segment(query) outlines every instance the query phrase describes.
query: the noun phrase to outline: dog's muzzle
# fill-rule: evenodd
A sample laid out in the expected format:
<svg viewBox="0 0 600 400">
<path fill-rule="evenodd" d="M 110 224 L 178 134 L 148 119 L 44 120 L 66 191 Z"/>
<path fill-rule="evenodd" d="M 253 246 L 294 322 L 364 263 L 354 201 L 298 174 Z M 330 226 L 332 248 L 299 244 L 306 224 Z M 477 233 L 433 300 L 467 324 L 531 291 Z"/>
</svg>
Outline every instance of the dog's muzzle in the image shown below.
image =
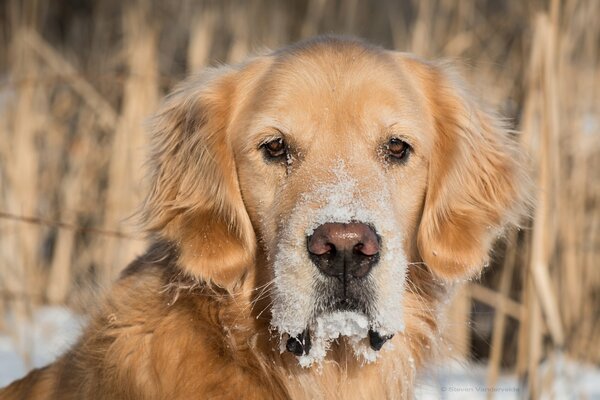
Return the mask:
<svg viewBox="0 0 600 400">
<path fill-rule="evenodd" d="M 367 285 L 367 279 L 372 270 L 379 262 L 381 245 L 380 238 L 372 227 L 364 223 L 357 222 L 337 223 L 323 223 L 317 227 L 307 239 L 307 250 L 310 259 L 324 277 L 329 280 L 323 294 L 328 299 L 326 312 L 333 312 L 346 310 L 366 313 L 368 293 Z M 289 337 L 286 344 L 286 349 L 297 356 L 308 355 L 311 349 L 311 332 L 307 327 L 303 332 L 293 337 Z M 383 345 L 393 335 L 382 335 L 371 328 L 368 333 L 368 338 L 371 348 L 376 351 L 380 350 Z"/>
</svg>

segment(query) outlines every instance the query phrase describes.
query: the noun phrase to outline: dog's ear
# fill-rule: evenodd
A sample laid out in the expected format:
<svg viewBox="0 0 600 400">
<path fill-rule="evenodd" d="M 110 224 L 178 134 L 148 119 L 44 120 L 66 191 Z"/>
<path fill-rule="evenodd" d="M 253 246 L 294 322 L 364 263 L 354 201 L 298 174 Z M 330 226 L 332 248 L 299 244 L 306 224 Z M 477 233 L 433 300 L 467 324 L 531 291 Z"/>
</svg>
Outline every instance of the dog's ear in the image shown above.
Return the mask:
<svg viewBox="0 0 600 400">
<path fill-rule="evenodd" d="M 232 288 L 255 258 L 255 235 L 240 192 L 232 148 L 228 134 L 228 124 L 235 110 L 239 72 L 229 67 L 223 67 L 208 71 L 181 84 L 166 99 L 153 121 L 150 190 L 144 205 L 144 216 L 147 228 L 173 244 L 177 249 L 179 266 L 188 274 L 203 281 L 213 283 L 224 288 Z"/>
<path fill-rule="evenodd" d="M 418 248 L 423 261 L 437 276 L 447 280 L 467 278 L 479 272 L 487 262 L 490 248 L 505 227 L 516 224 L 527 207 L 528 180 L 522 156 L 514 140 L 496 117 L 486 111 L 464 88 L 456 74 L 446 66 L 432 65 L 408 59 L 407 64 L 421 79 L 423 91 L 433 118 L 435 137 L 430 160 L 427 191 L 423 212 L 418 234 Z"/>
</svg>

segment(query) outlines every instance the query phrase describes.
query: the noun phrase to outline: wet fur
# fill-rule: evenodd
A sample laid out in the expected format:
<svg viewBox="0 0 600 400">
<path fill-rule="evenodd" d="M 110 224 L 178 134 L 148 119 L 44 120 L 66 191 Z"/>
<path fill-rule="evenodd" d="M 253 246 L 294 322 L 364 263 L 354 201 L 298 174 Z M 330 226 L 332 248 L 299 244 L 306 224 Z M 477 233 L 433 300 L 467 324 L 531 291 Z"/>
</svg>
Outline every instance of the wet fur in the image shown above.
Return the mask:
<svg viewBox="0 0 600 400">
<path fill-rule="evenodd" d="M 128 266 L 93 315 L 77 344 L 57 361 L 0 390 L 1 399 L 184 399 L 193 398 L 298 399 L 407 398 L 411 395 L 417 370 L 438 356 L 444 329 L 445 306 L 461 280 L 477 275 L 487 258 L 492 241 L 507 227 L 515 224 L 526 203 L 527 185 L 519 153 L 503 126 L 463 89 L 459 79 L 446 66 L 427 63 L 406 54 L 390 52 L 350 39 L 327 37 L 301 43 L 235 67 L 221 67 L 185 81 L 166 100 L 153 123 L 153 151 L 150 158 L 151 188 L 144 207 L 144 219 L 155 240 L 146 254 Z M 427 173 L 422 192 L 415 193 L 414 215 L 408 223 L 405 250 L 409 262 L 403 304 L 406 329 L 394 338 L 375 363 L 366 365 L 356 360 L 343 342 L 336 344 L 321 368 L 302 369 L 292 354 L 279 352 L 278 334 L 270 330 L 272 272 L 267 250 L 278 233 L 256 219 L 282 217 L 261 209 L 248 174 L 244 181 L 238 176 L 239 154 L 248 145 L 232 139 L 231 126 L 241 126 L 261 96 L 269 96 L 268 89 L 260 90 L 279 69 L 294 68 L 298 79 L 313 71 L 301 68 L 304 62 L 337 65 L 352 56 L 369 58 L 368 62 L 396 70 L 421 100 L 415 110 L 434 135 L 426 158 Z M 281 209 L 293 209 L 292 197 Z M 378 69 L 363 72 L 378 76 Z"/>
</svg>

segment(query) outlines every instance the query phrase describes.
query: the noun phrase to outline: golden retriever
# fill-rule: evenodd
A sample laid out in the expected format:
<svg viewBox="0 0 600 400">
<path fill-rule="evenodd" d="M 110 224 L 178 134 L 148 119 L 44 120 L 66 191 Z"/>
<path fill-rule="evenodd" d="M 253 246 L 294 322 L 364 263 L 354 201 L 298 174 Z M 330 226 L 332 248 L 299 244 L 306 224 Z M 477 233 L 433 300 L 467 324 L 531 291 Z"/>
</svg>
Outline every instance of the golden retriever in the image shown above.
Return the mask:
<svg viewBox="0 0 600 400">
<path fill-rule="evenodd" d="M 463 281 L 481 272 L 493 240 L 522 215 L 527 189 L 520 153 L 496 117 L 482 109 L 448 67 L 348 38 L 329 36 L 305 41 L 239 65 L 214 68 L 184 82 L 166 99 L 154 121 L 150 162 L 152 183 L 142 213 L 154 240 L 147 253 L 129 265 L 106 297 L 76 345 L 53 364 L 38 370 L 0 391 L 1 399 L 271 399 L 372 399 L 410 397 L 417 371 L 436 356 L 444 329 L 445 304 Z"/>
</svg>

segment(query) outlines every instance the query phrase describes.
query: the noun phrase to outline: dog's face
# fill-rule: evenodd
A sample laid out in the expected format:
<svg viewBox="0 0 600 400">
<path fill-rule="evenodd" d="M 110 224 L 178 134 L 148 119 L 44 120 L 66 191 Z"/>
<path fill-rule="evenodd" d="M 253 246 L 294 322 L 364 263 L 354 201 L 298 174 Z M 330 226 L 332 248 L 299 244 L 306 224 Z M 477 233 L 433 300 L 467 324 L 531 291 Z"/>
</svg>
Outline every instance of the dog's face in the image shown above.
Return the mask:
<svg viewBox="0 0 600 400">
<path fill-rule="evenodd" d="M 418 319 L 427 303 L 419 311 L 419 282 L 409 281 L 410 266 L 423 265 L 431 275 L 446 281 L 469 277 L 484 264 L 492 239 L 517 216 L 522 180 L 516 154 L 493 119 L 478 108 L 443 70 L 398 53 L 388 52 L 356 42 L 336 39 L 308 43 L 253 60 L 236 69 L 220 69 L 210 77 L 188 83 L 167 102 L 157 120 L 153 188 L 146 205 L 150 226 L 179 247 L 181 267 L 197 278 L 231 288 L 249 267 L 269 298 L 271 323 L 284 338 L 284 345 L 306 365 L 325 356 L 329 341 L 345 335 L 356 353 L 371 361 L 384 342 L 395 334 L 404 331 L 407 320 Z"/>
<path fill-rule="evenodd" d="M 408 260 L 414 257 L 416 231 L 425 198 L 429 158 L 434 136 L 432 118 L 427 114 L 425 101 L 392 61 L 385 56 L 373 54 L 366 56 L 357 48 L 350 51 L 283 56 L 271 69 L 261 84 L 260 92 L 235 130 L 233 141 L 242 196 L 267 258 L 273 277 L 272 302 L 272 323 L 279 331 L 299 340 L 288 345 L 299 353 L 310 351 L 303 342 L 312 335 L 312 351 L 317 351 L 316 335 L 336 335 L 343 325 L 365 321 L 361 329 L 354 333 L 360 337 L 369 331 L 383 338 L 402 330 L 403 319 L 401 303 Z M 341 326 L 330 327 L 334 332 L 318 332 L 317 322 L 334 314 Z"/>
</svg>

